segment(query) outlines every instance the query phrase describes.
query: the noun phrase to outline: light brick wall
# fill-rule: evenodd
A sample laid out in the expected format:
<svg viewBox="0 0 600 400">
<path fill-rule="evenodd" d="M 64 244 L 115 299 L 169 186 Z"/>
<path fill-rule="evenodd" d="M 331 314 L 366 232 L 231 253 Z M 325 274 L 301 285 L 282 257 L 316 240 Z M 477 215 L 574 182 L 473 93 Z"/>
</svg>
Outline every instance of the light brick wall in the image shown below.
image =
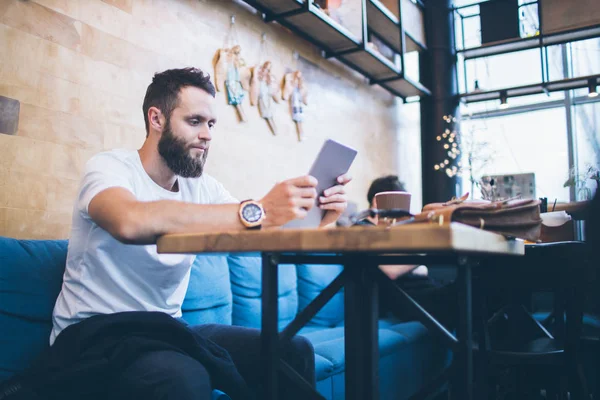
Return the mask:
<svg viewBox="0 0 600 400">
<path fill-rule="evenodd" d="M 65 238 L 69 235 L 72 207 L 84 164 L 95 152 L 118 147 L 139 148 L 145 137 L 141 107 L 144 94 L 154 72 L 170 68 L 192 65 L 213 73 L 211 60 L 227 34 L 231 14 L 237 15 L 237 33 L 246 62 L 257 63 L 262 32 L 267 32 L 269 53 L 279 76 L 287 69 L 295 66 L 291 51 L 297 50 L 302 57 L 295 65 L 307 71 L 310 104 L 305 121 L 306 140 L 298 144 L 287 104 L 276 106 L 275 117 L 280 133 L 274 138 L 256 110 L 246 101 L 247 124 L 238 122 L 234 108 L 227 105 L 222 92 L 217 97 L 219 119 L 206 171 L 221 181 L 237 198 L 256 198 L 264 195 L 274 182 L 307 172 L 324 138 L 334 138 L 358 149 L 359 155 L 351 171 L 355 181 L 348 188 L 351 199 L 366 207 L 365 193 L 371 180 L 384 173 L 399 173 L 414 194 L 413 207 L 420 207 L 420 150 L 418 105 L 404 105 L 380 88 L 369 86 L 361 76 L 335 62 L 322 59 L 316 48 L 276 24 L 265 24 L 251 8 L 232 0 L 2 0 L 0 9 L 0 95 L 20 100 L 21 108 L 18 133 L 14 136 L 0 135 L 0 235 L 22 238 Z"/>
</svg>

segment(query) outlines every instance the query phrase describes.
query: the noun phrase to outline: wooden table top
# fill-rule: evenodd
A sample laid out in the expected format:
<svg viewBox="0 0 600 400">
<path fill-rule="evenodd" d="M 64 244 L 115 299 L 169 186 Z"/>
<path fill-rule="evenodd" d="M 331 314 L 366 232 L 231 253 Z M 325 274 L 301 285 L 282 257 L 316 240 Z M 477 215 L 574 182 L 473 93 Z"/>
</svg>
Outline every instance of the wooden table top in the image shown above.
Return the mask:
<svg viewBox="0 0 600 400">
<path fill-rule="evenodd" d="M 507 240 L 503 236 L 457 223 L 442 225 L 422 223 L 402 225 L 390 228 L 365 226 L 333 229 L 289 229 L 204 233 L 166 234 L 157 240 L 158 253 L 263 252 L 301 252 L 305 253 L 374 252 L 420 253 L 431 251 L 439 251 L 517 255 L 524 255 L 524 243 L 520 240 Z"/>
</svg>

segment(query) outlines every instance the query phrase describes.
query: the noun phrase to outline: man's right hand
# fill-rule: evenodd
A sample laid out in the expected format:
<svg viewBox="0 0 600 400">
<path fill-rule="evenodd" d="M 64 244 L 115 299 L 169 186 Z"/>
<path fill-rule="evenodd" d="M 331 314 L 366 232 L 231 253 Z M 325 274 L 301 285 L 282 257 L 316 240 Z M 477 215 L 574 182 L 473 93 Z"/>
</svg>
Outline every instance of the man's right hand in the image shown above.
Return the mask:
<svg viewBox="0 0 600 400">
<path fill-rule="evenodd" d="M 265 212 L 265 219 L 262 224 L 264 228 L 268 228 L 279 227 L 292 220 L 305 217 L 308 211 L 314 206 L 317 195 L 316 190 L 317 182 L 316 178 L 307 175 L 281 182 L 275 185 L 267 195 L 263 197 L 260 201 Z"/>
</svg>

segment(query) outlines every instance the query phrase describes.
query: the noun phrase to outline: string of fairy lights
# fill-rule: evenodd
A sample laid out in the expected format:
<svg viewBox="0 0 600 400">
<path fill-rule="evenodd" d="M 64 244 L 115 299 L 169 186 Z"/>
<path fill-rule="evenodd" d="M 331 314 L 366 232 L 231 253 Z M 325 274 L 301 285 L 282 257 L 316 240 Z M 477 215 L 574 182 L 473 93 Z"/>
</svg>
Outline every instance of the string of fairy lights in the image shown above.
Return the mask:
<svg viewBox="0 0 600 400">
<path fill-rule="evenodd" d="M 462 163 L 459 158 L 460 152 L 460 136 L 456 129 L 457 123 L 456 117 L 449 115 L 444 115 L 443 119 L 448 126 L 441 135 L 436 136 L 436 140 L 440 142 L 446 152 L 446 156 L 444 160 L 434 165 L 434 170 L 439 171 L 444 171 L 450 178 L 455 176 L 462 177 Z"/>
</svg>

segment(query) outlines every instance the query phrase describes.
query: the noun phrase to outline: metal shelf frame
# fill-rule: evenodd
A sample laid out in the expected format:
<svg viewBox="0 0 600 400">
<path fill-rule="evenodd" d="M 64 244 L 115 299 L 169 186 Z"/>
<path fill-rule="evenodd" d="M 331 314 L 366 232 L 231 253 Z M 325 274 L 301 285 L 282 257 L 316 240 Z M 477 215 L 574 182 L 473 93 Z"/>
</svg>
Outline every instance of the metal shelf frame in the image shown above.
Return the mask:
<svg viewBox="0 0 600 400">
<path fill-rule="evenodd" d="M 400 45 L 391 47 L 399 56 L 399 65 L 368 46 L 370 32 L 374 33 L 378 38 L 383 39 L 368 25 L 368 7 L 378 0 L 361 0 L 362 27 L 361 38 L 357 38 L 351 32 L 328 16 L 311 0 L 243 0 L 262 13 L 264 22 L 276 22 L 287 28 L 304 39 L 317 46 L 323 51 L 326 58 L 334 58 L 360 73 L 369 79 L 370 85 L 378 84 L 394 95 L 401 97 L 405 102 L 407 97 L 430 95 L 430 91 L 421 84 L 405 77 L 404 55 L 406 47 L 406 35 L 412 43 L 418 43 L 403 32 L 401 18 L 396 19 L 394 15 L 382 6 L 377 10 L 387 10 L 386 18 L 396 26 Z M 415 44 L 421 51 L 426 48 L 420 44 Z M 398 0 L 399 8 L 401 14 L 401 0 Z M 418 0 L 417 4 L 422 8 L 422 3 Z"/>
<path fill-rule="evenodd" d="M 464 92 L 458 96 L 465 103 L 498 99 L 503 95 L 510 97 L 515 97 L 559 91 L 570 90 L 587 87 L 589 78 L 598 80 L 598 75 L 570 78 L 550 81 L 548 47 L 591 38 L 600 37 L 600 24 L 552 34 L 544 35 L 542 23 L 542 3 L 538 0 L 532 0 L 520 5 L 522 7 L 537 3 L 538 29 L 539 34 L 533 37 L 523 38 L 518 38 L 486 44 L 478 47 L 466 48 L 465 43 L 464 23 L 466 19 L 478 17 L 479 13 L 464 14 L 460 11 L 479 5 L 479 3 L 453 8 L 453 24 L 460 17 L 460 24 L 462 44 L 461 48 L 455 49 L 457 56 L 457 62 L 465 62 L 469 60 L 534 49 L 539 49 L 540 55 L 541 83 L 484 91 L 466 92 L 468 83 L 467 68 L 463 65 Z"/>
<path fill-rule="evenodd" d="M 490 43 L 475 47 L 467 48 L 465 43 L 464 26 L 464 21 L 468 19 L 478 17 L 480 13 L 463 14 L 461 10 L 468 9 L 481 4 L 482 2 L 453 8 L 453 21 L 456 21 L 456 17 L 460 17 L 461 42 L 461 46 L 455 50 L 466 60 L 503 54 L 511 52 L 567 43 L 570 42 L 592 38 L 600 36 L 600 24 L 593 26 L 583 27 L 576 29 L 548 34 L 543 34 L 542 23 L 542 3 L 538 0 L 532 0 L 518 6 L 523 7 L 530 5 L 537 4 L 538 8 L 537 16 L 538 18 L 538 28 L 539 34 L 532 37 L 522 38 L 518 38 Z"/>
<path fill-rule="evenodd" d="M 427 50 L 426 45 L 418 41 L 409 33 L 403 30 L 402 25 L 402 21 L 398 18 L 378 0 L 367 0 L 367 22 L 369 33 L 376 36 L 380 40 L 397 53 L 402 54 L 406 52 Z M 406 36 L 405 43 L 406 48 L 402 48 L 402 35 Z M 417 2 L 417 6 L 423 11 L 422 3 Z M 402 1 L 398 1 L 400 11 Z"/>
<path fill-rule="evenodd" d="M 597 84 L 600 83 L 600 74 L 594 75 L 570 78 L 563 79 L 542 83 L 512 87 L 488 91 L 482 91 L 466 93 L 459 95 L 462 101 L 466 103 L 493 100 L 499 100 L 503 92 L 509 97 L 517 97 L 538 94 L 578 89 L 583 88 L 587 88 L 590 80 L 595 80 Z"/>
</svg>

